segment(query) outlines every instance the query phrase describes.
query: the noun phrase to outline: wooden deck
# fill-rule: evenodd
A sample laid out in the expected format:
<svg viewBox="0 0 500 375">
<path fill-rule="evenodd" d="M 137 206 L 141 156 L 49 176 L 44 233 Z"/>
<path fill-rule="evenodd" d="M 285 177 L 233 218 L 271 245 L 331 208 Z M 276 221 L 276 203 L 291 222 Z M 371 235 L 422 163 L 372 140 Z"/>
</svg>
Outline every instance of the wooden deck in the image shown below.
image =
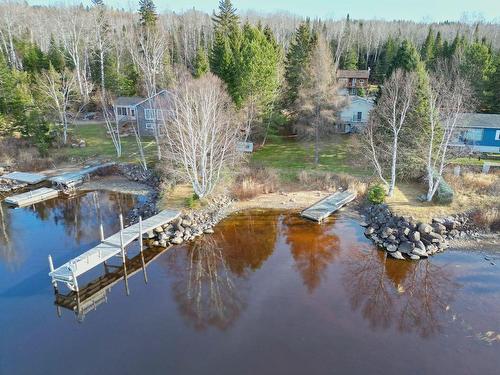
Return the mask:
<svg viewBox="0 0 500 375">
<path fill-rule="evenodd" d="M 43 187 L 35 190 L 12 196 L 6 198 L 5 201 L 8 204 L 17 207 L 23 207 L 38 203 L 46 200 L 55 198 L 59 195 L 59 191 L 55 189 Z"/>
<path fill-rule="evenodd" d="M 93 268 L 105 262 L 114 256 L 121 255 L 125 261 L 125 247 L 138 238 L 142 241 L 142 235 L 145 233 L 174 220 L 180 215 L 180 211 L 175 211 L 165 210 L 156 215 L 141 222 L 130 226 L 111 236 L 105 239 L 98 245 L 66 263 L 56 269 L 52 269 L 52 264 L 49 275 L 52 279 L 53 284 L 57 286 L 57 282 L 64 282 L 72 290 L 78 291 L 78 285 L 77 278 L 81 275 Z M 49 255 L 49 263 L 52 259 Z"/>
<path fill-rule="evenodd" d="M 315 204 L 301 212 L 301 216 L 314 221 L 320 222 L 342 207 L 356 198 L 356 193 L 347 190 L 342 192 L 337 192 L 315 203 Z"/>
<path fill-rule="evenodd" d="M 22 183 L 25 183 L 29 185 L 34 185 L 44 181 L 48 178 L 44 175 L 43 174 L 23 172 L 10 172 L 12 173 L 5 174 L 1 176 L 0 176 L 3 180 L 4 179 L 15 181 Z"/>
</svg>

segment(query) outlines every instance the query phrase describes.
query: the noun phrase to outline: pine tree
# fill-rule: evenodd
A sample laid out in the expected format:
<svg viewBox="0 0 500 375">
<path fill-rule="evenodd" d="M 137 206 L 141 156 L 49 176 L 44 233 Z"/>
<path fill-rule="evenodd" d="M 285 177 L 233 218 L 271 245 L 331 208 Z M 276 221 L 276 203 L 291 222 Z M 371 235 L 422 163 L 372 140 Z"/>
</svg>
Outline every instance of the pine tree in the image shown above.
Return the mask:
<svg viewBox="0 0 500 375">
<path fill-rule="evenodd" d="M 392 64 L 390 71 L 391 72 L 398 68 L 402 68 L 404 70 L 408 72 L 416 70 L 420 60 L 419 55 L 414 45 L 408 40 L 404 40 L 401 44 L 397 52 Z"/>
<path fill-rule="evenodd" d="M 142 26 L 147 27 L 152 27 L 156 25 L 157 19 L 156 7 L 153 0 L 139 0 L 139 7 L 140 21 Z"/>
<path fill-rule="evenodd" d="M 207 54 L 205 48 L 204 49 L 201 45 L 199 46 L 198 46 L 196 55 L 194 60 L 193 67 L 194 69 L 193 74 L 195 78 L 199 78 L 209 71 L 209 63 Z"/>
<path fill-rule="evenodd" d="M 377 83 L 382 83 L 388 74 L 390 70 L 397 52 L 398 47 L 395 40 L 391 37 L 389 37 L 383 46 L 380 56 L 375 66 L 374 79 Z"/>
<path fill-rule="evenodd" d="M 358 55 L 354 47 L 352 47 L 347 50 L 345 56 L 341 59 L 340 64 L 341 69 L 352 70 L 356 70 L 358 67 Z"/>
<path fill-rule="evenodd" d="M 434 55 L 434 44 L 435 46 L 434 34 L 432 28 L 429 28 L 429 30 L 426 38 L 422 46 L 420 55 L 423 62 L 427 64 L 433 59 Z"/>
<path fill-rule="evenodd" d="M 491 74 L 489 84 L 489 90 L 490 96 L 488 102 L 488 108 L 489 112 L 496 113 L 500 113 L 500 53 L 497 53 L 494 63 L 494 72 Z"/>
<path fill-rule="evenodd" d="M 221 0 L 219 3 L 219 11 L 214 15 L 212 19 L 214 23 L 214 38 L 212 48 L 210 55 L 210 67 L 213 73 L 218 76 L 227 84 L 230 95 L 235 99 L 236 94 L 234 93 L 238 72 L 238 67 L 236 63 L 237 57 L 241 42 L 241 32 L 239 26 L 239 19 L 236 14 L 236 10 L 232 5 L 230 0 Z"/>
<path fill-rule="evenodd" d="M 298 91 L 304 79 L 304 70 L 308 66 L 312 50 L 315 44 L 316 39 L 314 35 L 311 33 L 309 21 L 306 21 L 297 27 L 293 41 L 292 41 L 286 57 L 285 78 L 287 85 L 287 89 L 285 101 L 288 105 L 292 105 L 296 100 L 298 96 Z"/>
<path fill-rule="evenodd" d="M 56 71 L 60 72 L 64 69 L 65 65 L 65 59 L 64 55 L 61 51 L 61 49 L 57 44 L 52 34 L 51 36 L 49 46 L 47 53 L 47 58 L 48 64 L 51 64 Z"/>
</svg>

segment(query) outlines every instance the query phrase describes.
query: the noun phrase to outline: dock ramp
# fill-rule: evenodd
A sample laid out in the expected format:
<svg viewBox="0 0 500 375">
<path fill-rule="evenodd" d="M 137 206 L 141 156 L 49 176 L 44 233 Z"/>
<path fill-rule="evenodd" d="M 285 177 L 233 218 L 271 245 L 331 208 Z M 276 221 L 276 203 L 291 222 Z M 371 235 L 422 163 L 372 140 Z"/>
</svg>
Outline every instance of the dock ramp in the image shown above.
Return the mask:
<svg viewBox="0 0 500 375">
<path fill-rule="evenodd" d="M 320 222 L 342 207 L 356 198 L 356 193 L 348 190 L 341 192 L 337 192 L 331 195 L 324 198 L 301 212 L 301 216 L 314 221 Z"/>
</svg>

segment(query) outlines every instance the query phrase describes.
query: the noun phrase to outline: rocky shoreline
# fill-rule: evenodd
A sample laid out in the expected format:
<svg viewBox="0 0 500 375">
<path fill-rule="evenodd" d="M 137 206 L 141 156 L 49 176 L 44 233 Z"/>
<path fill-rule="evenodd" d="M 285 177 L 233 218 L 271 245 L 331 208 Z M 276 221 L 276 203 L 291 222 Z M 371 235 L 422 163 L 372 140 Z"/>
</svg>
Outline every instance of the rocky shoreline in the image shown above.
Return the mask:
<svg viewBox="0 0 500 375">
<path fill-rule="evenodd" d="M 365 221 L 362 225 L 366 227 L 364 234 L 378 246 L 386 251 L 391 257 L 402 260 L 406 259 L 419 260 L 443 251 L 449 246 L 449 240 L 468 237 L 475 237 L 479 234 L 473 229 L 469 217 L 465 214 L 433 219 L 431 224 L 416 222 L 414 218 L 394 215 L 385 203 L 378 205 L 370 205 L 363 210 Z"/>
<path fill-rule="evenodd" d="M 149 244 L 153 246 L 167 247 L 169 245 L 177 245 L 191 241 L 204 234 L 214 234 L 213 227 L 230 213 L 229 208 L 232 202 L 231 198 L 224 196 L 213 199 L 209 205 L 201 210 L 187 213 L 170 223 L 160 227 L 155 228 L 154 230 L 144 234 L 143 238 L 149 241 Z"/>
</svg>

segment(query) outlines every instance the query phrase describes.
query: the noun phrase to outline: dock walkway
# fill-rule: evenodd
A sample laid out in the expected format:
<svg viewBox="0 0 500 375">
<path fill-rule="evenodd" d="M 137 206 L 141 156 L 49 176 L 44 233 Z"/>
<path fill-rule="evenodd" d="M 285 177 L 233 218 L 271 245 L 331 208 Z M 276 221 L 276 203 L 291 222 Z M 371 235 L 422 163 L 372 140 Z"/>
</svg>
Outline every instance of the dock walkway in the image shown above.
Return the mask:
<svg viewBox="0 0 500 375">
<path fill-rule="evenodd" d="M 12 173 L 5 174 L 1 176 L 0 177 L 3 179 L 20 182 L 21 183 L 25 183 L 29 185 L 35 185 L 44 181 L 47 179 L 47 176 L 38 173 L 18 172 L 10 172 Z"/>
<path fill-rule="evenodd" d="M 38 203 L 40 202 L 58 197 L 60 191 L 50 188 L 44 187 L 35 190 L 12 196 L 5 198 L 5 202 L 10 205 L 17 207 L 23 207 Z"/>
<path fill-rule="evenodd" d="M 347 190 L 342 192 L 337 192 L 317 202 L 308 208 L 301 212 L 301 216 L 314 221 L 320 222 L 342 207 L 356 198 L 356 193 Z"/>
<path fill-rule="evenodd" d="M 113 166 L 116 163 L 107 163 L 89 167 L 76 171 L 68 172 L 49 178 L 49 181 L 54 185 L 64 191 L 68 189 L 72 189 L 81 184 L 93 173 L 94 173 L 101 169 Z"/>
<path fill-rule="evenodd" d="M 53 286 L 57 286 L 57 282 L 64 282 L 72 290 L 78 291 L 78 285 L 77 278 L 81 275 L 93 268 L 105 262 L 114 256 L 117 256 L 121 254 L 123 263 L 125 263 L 125 247 L 138 238 L 141 245 L 141 253 L 142 251 L 142 235 L 147 232 L 166 224 L 174 220 L 180 216 L 180 211 L 175 211 L 165 210 L 154 216 L 124 229 L 121 215 L 120 220 L 122 229 L 117 233 L 109 237 L 104 239 L 101 228 L 101 243 L 93 248 L 64 264 L 56 269 L 53 268 L 52 259 L 49 255 L 49 264 L 51 271 L 49 275 L 52 279 Z"/>
</svg>

